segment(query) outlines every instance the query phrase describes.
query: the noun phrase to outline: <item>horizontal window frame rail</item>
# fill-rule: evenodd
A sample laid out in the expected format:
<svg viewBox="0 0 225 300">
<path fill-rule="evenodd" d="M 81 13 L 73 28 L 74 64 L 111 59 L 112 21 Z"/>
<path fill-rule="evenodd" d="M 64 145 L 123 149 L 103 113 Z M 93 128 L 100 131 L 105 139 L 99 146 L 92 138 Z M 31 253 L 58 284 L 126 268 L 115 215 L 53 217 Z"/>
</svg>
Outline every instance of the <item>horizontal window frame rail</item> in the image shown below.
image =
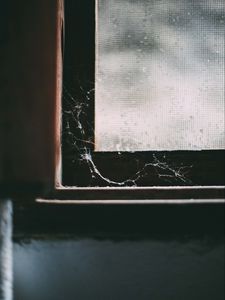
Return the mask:
<svg viewBox="0 0 225 300">
<path fill-rule="evenodd" d="M 54 190 L 43 197 L 39 197 L 36 201 L 46 203 L 85 204 L 174 204 L 179 204 L 221 203 L 225 203 L 225 186 L 185 186 L 187 187 L 180 186 L 175 187 L 125 187 L 121 188 L 115 187 L 103 187 L 87 188 L 65 187 L 59 187 Z"/>
<path fill-rule="evenodd" d="M 165 205 L 197 205 L 210 204 L 212 205 L 225 204 L 225 200 L 223 199 L 218 199 L 210 200 L 206 199 L 190 200 L 179 199 L 169 200 L 62 200 L 36 199 L 36 203 L 42 204 L 59 205 Z"/>
</svg>

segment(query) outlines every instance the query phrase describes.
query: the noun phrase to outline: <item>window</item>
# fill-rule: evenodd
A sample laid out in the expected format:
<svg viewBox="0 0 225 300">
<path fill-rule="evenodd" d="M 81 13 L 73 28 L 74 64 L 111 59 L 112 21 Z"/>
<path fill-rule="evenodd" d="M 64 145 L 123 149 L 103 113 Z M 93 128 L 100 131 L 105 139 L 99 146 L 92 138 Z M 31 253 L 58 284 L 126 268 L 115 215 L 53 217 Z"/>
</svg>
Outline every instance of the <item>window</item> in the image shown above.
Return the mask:
<svg viewBox="0 0 225 300">
<path fill-rule="evenodd" d="M 223 140 L 221 136 L 222 121 L 211 112 L 213 125 L 209 131 L 208 124 L 203 129 L 197 126 L 198 134 L 204 136 L 205 132 L 215 132 L 215 139 L 211 148 L 199 150 L 201 145 L 193 149 L 180 146 L 176 149 L 156 147 L 149 147 L 149 141 L 152 137 L 151 131 L 144 125 L 147 136 L 131 132 L 139 126 L 127 126 L 129 139 L 124 141 L 124 123 L 122 118 L 117 122 L 122 128 L 112 144 L 108 143 L 115 127 L 109 126 L 109 137 L 104 137 L 100 131 L 106 128 L 102 122 L 101 103 L 99 95 L 106 86 L 110 92 L 109 82 L 105 85 L 95 84 L 101 80 L 101 65 L 104 60 L 108 67 L 112 60 L 105 59 L 101 51 L 106 48 L 120 49 L 122 47 L 125 23 L 122 14 L 126 18 L 130 33 L 126 32 L 125 52 L 132 49 L 142 50 L 149 58 L 152 50 L 161 54 L 159 45 L 155 46 L 149 33 L 146 37 L 142 34 L 147 32 L 149 13 L 142 21 L 146 28 L 140 30 L 135 26 L 143 16 L 147 5 L 154 11 L 157 2 L 158 14 L 153 14 L 152 23 L 165 22 L 164 27 L 176 32 L 177 28 L 192 39 L 187 29 L 197 22 L 198 33 L 201 41 L 200 28 L 207 33 L 209 24 L 211 35 L 210 43 L 215 42 L 205 55 L 211 53 L 212 65 L 216 65 L 217 77 L 210 71 L 209 78 L 213 83 L 214 91 L 210 97 L 217 91 L 216 110 L 217 116 L 221 115 L 222 89 L 220 82 L 215 83 L 213 79 L 223 77 L 221 49 L 221 33 L 224 29 L 224 5 L 222 1 L 193 2 L 182 0 L 176 10 L 176 15 L 173 10 L 169 12 L 168 3 L 174 6 L 175 2 L 159 1 L 87 1 L 77 2 L 70 0 L 65 1 L 65 21 L 63 25 L 63 1 L 58 0 L 51 3 L 36 1 L 35 6 L 28 3 L 21 14 L 22 8 L 16 4 L 8 11 L 10 22 L 3 31 L 8 33 L 1 44 L 2 66 L 1 77 L 3 82 L 8 82 L 2 90 L 5 101 L 1 101 L 1 125 L 0 135 L 5 147 L 0 147 L 0 191 L 2 196 L 9 197 L 27 194 L 51 199 L 96 200 L 120 200 L 124 201 L 139 200 L 176 199 L 224 199 L 224 157 Z M 126 3 L 126 13 L 117 15 L 117 22 L 110 16 L 108 26 L 112 36 L 117 34 L 113 26 L 120 29 L 121 34 L 107 41 L 108 35 L 98 29 L 105 22 L 103 13 L 96 16 L 95 11 L 106 4 L 114 9 L 106 10 L 108 16 L 112 12 L 121 11 L 121 3 Z M 137 78 L 140 74 L 131 70 L 135 89 L 143 93 L 147 103 L 150 90 L 140 89 L 139 85 L 145 85 L 146 75 L 150 76 L 149 67 L 144 65 L 145 61 L 140 53 L 140 59 L 134 67 L 141 67 L 141 81 Z M 65 35 L 63 78 L 63 97 L 61 106 L 62 64 L 62 46 L 64 29 Z M 125 109 L 122 114 L 126 113 L 131 125 L 133 122 L 131 116 L 135 111 L 134 104 L 133 111 Z M 155 79 L 151 82 L 155 90 L 160 91 L 160 82 Z M 122 79 L 123 64 L 120 71 L 119 64 L 115 64 L 116 73 Z M 138 147 L 134 146 L 133 137 L 143 143 Z M 167 37 L 165 48 L 171 36 L 163 33 L 161 37 Z M 113 77 L 111 66 L 106 76 Z M 124 59 L 136 60 L 131 56 L 124 55 Z M 114 92 L 127 91 L 123 86 Z M 16 49 L 18 55 L 12 56 L 12 49 Z M 184 70 L 179 63 L 176 72 Z M 129 103 L 134 97 L 123 98 Z M 139 122 L 144 110 L 139 110 Z M 193 14 L 188 15 L 187 4 Z M 180 125 L 175 128 L 180 135 Z M 192 66 L 192 59 L 185 61 Z M 211 130 L 218 125 L 218 132 Z M 153 27 L 154 31 L 158 32 L 158 26 Z M 112 107 L 115 106 L 115 99 L 112 99 Z M 137 37 L 130 41 L 132 34 Z M 179 50 L 179 59 L 183 52 Z M 205 85 L 206 91 L 212 91 Z M 200 64 L 199 70 L 204 73 Z M 141 41 L 138 34 L 143 35 Z M 26 25 L 30 24 L 28 32 Z M 163 140 L 160 136 L 152 135 Z"/>
<path fill-rule="evenodd" d="M 196 233 L 202 233 L 200 252 L 204 251 L 204 255 L 207 268 L 201 268 L 208 277 L 210 297 L 214 290 L 210 287 L 214 286 L 219 297 L 224 294 L 217 291 L 222 287 L 221 269 L 222 253 L 222 239 L 218 242 L 218 234 L 222 236 L 223 209 L 217 205 L 201 207 L 195 205 L 188 208 L 168 206 L 141 207 L 101 206 L 94 207 L 60 206 L 54 203 L 89 203 L 120 203 L 194 203 L 205 202 L 213 199 L 214 203 L 223 202 L 224 190 L 219 184 L 223 175 L 222 168 L 218 166 L 223 160 L 222 151 L 216 151 L 216 157 L 210 152 L 199 151 L 199 157 L 203 155 L 199 164 L 200 171 L 205 166 L 213 171 L 217 178 L 211 176 L 209 182 L 215 182 L 215 186 L 192 186 L 187 184 L 187 176 L 183 182 L 177 167 L 192 160 L 192 156 L 184 152 L 180 155 L 179 151 L 165 153 L 157 151 L 121 152 L 116 151 L 104 152 L 94 147 L 94 134 L 93 130 L 95 123 L 93 90 L 96 94 L 96 87 L 92 79 L 95 59 L 94 47 L 83 47 L 94 44 L 94 2 L 92 11 L 88 10 L 93 15 L 82 24 L 85 18 L 72 18 L 72 22 L 77 22 L 75 29 L 83 28 L 85 32 L 75 30 L 75 40 L 71 38 L 71 43 L 81 42 L 82 47 L 66 47 L 64 71 L 63 134 L 62 164 L 63 178 L 56 183 L 55 177 L 60 159 L 61 82 L 62 72 L 61 67 L 62 53 L 61 44 L 63 28 L 63 4 L 61 0 L 50 1 L 42 0 L 31 1 L 25 0 L 22 5 L 15 1 L 2 6 L 3 21 L 0 31 L 1 82 L 0 93 L 0 199 L 0 232 L 1 269 L 0 284 L 0 298 L 12 299 L 12 221 L 14 225 L 14 235 L 24 250 L 30 252 L 27 246 L 27 238 L 45 238 L 52 241 L 52 237 L 68 238 L 74 229 L 75 237 L 88 235 L 88 241 L 93 234 L 102 240 L 103 236 L 108 240 L 118 235 L 118 241 L 124 236 L 126 246 L 129 239 L 142 240 L 145 245 L 147 238 L 154 239 L 154 227 L 157 238 L 165 239 L 165 251 L 169 249 L 166 245 L 172 236 L 172 249 L 177 242 L 176 231 L 180 237 L 182 249 L 184 240 L 188 236 L 193 239 Z M 214 282 L 205 270 L 212 271 L 212 264 L 208 265 L 205 253 L 205 237 L 211 246 L 209 252 L 214 253 L 215 263 Z M 23 279 L 19 273 L 19 281 L 15 280 L 15 291 L 24 291 L 22 297 L 32 298 L 34 291 L 27 286 L 27 280 L 21 285 Z M 78 14 L 84 16 L 88 6 L 67 0 L 66 3 L 75 5 Z M 69 21 L 70 11 L 66 6 L 66 43 L 71 29 Z M 50 289 L 53 294 L 46 295 L 42 289 L 42 296 L 48 298 L 55 294 L 60 295 L 62 289 L 69 287 L 67 281 L 61 290 Z M 162 249 L 160 241 L 158 250 L 153 243 L 148 250 L 145 246 L 148 263 L 149 250 L 153 249 L 157 256 Z M 12 219 L 12 201 L 3 199 L 14 199 L 14 223 Z M 124 253 L 134 248 L 133 240 Z M 151 267 L 146 278 L 156 272 Z M 39 270 L 35 270 L 34 277 L 40 276 Z M 109 250 L 105 255 L 107 268 Z M 191 252 L 196 245 L 195 240 L 191 245 Z M 80 268 L 82 275 L 86 276 L 84 269 Z M 209 211 L 213 218 L 208 222 Z M 199 289 L 198 296 L 206 291 Z M 137 254 L 135 250 L 134 256 L 130 258 L 130 263 Z M 172 161 L 168 166 L 168 154 Z M 92 252 L 89 242 L 86 248 Z M 120 254 L 118 262 L 124 262 Z M 22 260 L 16 256 L 15 263 Z M 189 279 L 186 286 L 188 291 L 190 284 Z M 47 206 L 37 203 L 48 202 Z M 214 251 L 214 243 L 219 251 Z M 142 275 L 143 269 L 137 265 Z M 132 175 L 139 176 L 135 181 Z M 193 221 L 189 225 L 190 215 Z M 137 276 L 134 271 L 134 283 Z M 79 252 L 86 250 L 79 247 Z M 116 281 L 121 286 L 120 278 Z M 216 239 L 210 237 L 212 232 Z M 97 281 L 102 283 L 100 276 Z M 71 61 L 68 52 L 72 54 Z M 74 10 L 70 10 L 73 17 Z M 74 247 L 70 252 L 74 254 Z M 18 270 L 15 264 L 16 275 Z M 167 267 L 166 272 L 171 273 Z M 139 285 L 136 292 L 140 291 Z M 168 173 L 157 173 L 163 171 Z"/>
<path fill-rule="evenodd" d="M 224 120 L 223 116 L 224 98 L 223 76 L 224 6 L 222 1 L 196 3 L 182 0 L 177 7 L 175 2 L 133 1 L 122 2 L 113 0 L 85 1 L 78 3 L 68 0 L 65 4 L 65 31 L 62 138 L 62 187 L 67 187 L 65 197 L 76 197 L 76 199 L 106 199 L 217 198 L 223 197 L 224 174 Z M 154 138 L 159 140 L 162 146 L 149 146 L 138 130 L 135 136 L 132 116 L 135 116 L 135 104 L 132 113 L 130 107 L 134 101 L 125 95 L 128 89 L 125 83 L 119 84 L 123 77 L 130 74 L 124 66 L 142 67 L 142 82 L 136 88 L 139 94 L 147 99 L 149 89 L 144 88 L 147 73 L 149 57 L 151 65 L 156 61 L 151 51 L 161 59 L 160 66 L 162 72 L 171 72 L 166 75 L 167 80 L 176 73 L 175 79 L 169 84 L 166 91 L 164 84 L 152 76 L 152 88 L 159 92 L 162 87 L 163 92 L 168 94 L 168 89 L 176 89 L 172 94 L 176 104 L 168 107 L 176 111 L 167 117 L 175 120 L 178 126 L 173 125 L 168 133 L 171 146 L 165 141 L 165 136 L 160 136 L 167 125 L 166 120 L 169 110 L 157 100 L 155 104 L 158 116 L 162 113 L 162 128 L 154 132 Z M 123 116 L 126 112 L 131 125 L 124 126 L 124 118 L 119 116 L 117 121 L 109 120 L 112 108 L 114 110 L 113 119 L 119 111 Z M 148 40 L 152 37 L 148 31 L 150 17 L 151 17 L 153 36 L 161 33 L 163 41 L 155 42 Z M 148 52 L 145 59 L 137 54 L 139 61 L 135 64 L 136 57 L 125 53 L 134 49 Z M 138 85 L 137 71 L 129 71 L 134 84 Z M 188 115 L 196 120 L 190 120 L 191 126 L 183 126 Z M 141 146 L 134 146 L 132 136 L 142 141 Z M 136 26 L 141 20 L 147 27 L 139 30 Z M 166 67 L 170 61 L 176 66 L 175 71 Z M 123 100 L 129 102 L 128 106 L 121 104 L 119 110 L 116 105 Z M 109 104 L 101 94 L 104 90 L 108 94 Z M 147 138 L 151 138 L 147 125 L 144 125 Z M 183 86 L 185 71 L 187 75 L 185 84 L 190 86 Z M 189 104 L 192 112 L 195 116 L 186 111 Z M 168 60 L 162 55 L 163 51 L 167 51 Z M 142 107 L 140 122 L 145 112 Z M 176 120 L 176 115 L 181 110 L 182 114 Z M 164 98 L 171 103 L 171 96 Z M 111 144 L 115 133 L 119 134 Z M 124 133 L 119 132 L 118 123 Z M 208 97 L 209 104 L 203 101 Z M 180 82 L 176 85 L 180 73 Z M 165 49 L 160 49 L 161 42 Z M 188 41 L 193 44 L 189 48 Z M 122 58 L 117 54 L 122 52 Z M 189 134 L 189 140 L 184 136 Z M 180 100 L 180 107 L 176 105 Z M 212 68 L 216 73 L 211 73 Z M 148 14 L 152 9 L 152 15 Z M 149 111 L 152 105 L 148 105 Z M 132 35 L 134 40 L 130 41 Z M 112 90 L 115 95 L 111 95 Z"/>
</svg>

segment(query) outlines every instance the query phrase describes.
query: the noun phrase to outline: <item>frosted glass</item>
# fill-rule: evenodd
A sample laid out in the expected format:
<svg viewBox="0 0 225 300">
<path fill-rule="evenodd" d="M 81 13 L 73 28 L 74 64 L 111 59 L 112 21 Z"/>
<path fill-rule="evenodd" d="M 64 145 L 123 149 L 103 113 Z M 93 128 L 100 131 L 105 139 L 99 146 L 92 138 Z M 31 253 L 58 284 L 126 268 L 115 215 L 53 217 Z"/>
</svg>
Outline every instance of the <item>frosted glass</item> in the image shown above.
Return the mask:
<svg viewBox="0 0 225 300">
<path fill-rule="evenodd" d="M 224 39 L 225 17 L 225 0 L 156 0 L 96 0 L 96 32 L 95 99 L 95 151 L 127 151 L 225 149 L 224 131 Z"/>
</svg>

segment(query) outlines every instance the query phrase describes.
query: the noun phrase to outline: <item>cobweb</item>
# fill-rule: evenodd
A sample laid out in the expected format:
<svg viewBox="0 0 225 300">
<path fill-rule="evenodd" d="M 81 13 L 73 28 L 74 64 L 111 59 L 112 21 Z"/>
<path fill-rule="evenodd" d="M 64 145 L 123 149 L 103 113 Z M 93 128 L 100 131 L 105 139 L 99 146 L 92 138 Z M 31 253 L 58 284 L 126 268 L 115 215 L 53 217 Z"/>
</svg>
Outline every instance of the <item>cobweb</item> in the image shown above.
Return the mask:
<svg viewBox="0 0 225 300">
<path fill-rule="evenodd" d="M 69 150 L 67 153 L 65 150 L 63 155 L 67 156 L 66 160 L 75 165 L 81 165 L 88 171 L 85 176 L 89 177 L 89 186 L 105 186 L 118 187 L 133 186 L 135 187 L 140 186 L 143 179 L 149 179 L 149 186 L 151 186 L 151 174 L 154 169 L 154 176 L 156 176 L 163 181 L 167 185 L 171 184 L 176 185 L 184 185 L 191 184 L 191 180 L 188 178 L 188 174 L 193 166 L 189 165 L 187 166 L 180 163 L 169 162 L 166 154 L 161 155 L 155 152 L 148 161 L 143 164 L 140 163 L 136 171 L 131 174 L 126 178 L 122 180 L 115 180 L 106 175 L 102 172 L 95 161 L 94 140 L 94 119 L 93 115 L 94 109 L 94 88 L 88 89 L 79 83 L 79 93 L 64 85 L 63 98 L 64 105 L 63 114 L 63 128 L 62 132 L 63 142 Z M 118 156 L 122 156 L 124 152 L 117 152 Z M 76 168 L 74 168 L 74 172 L 77 172 Z"/>
</svg>

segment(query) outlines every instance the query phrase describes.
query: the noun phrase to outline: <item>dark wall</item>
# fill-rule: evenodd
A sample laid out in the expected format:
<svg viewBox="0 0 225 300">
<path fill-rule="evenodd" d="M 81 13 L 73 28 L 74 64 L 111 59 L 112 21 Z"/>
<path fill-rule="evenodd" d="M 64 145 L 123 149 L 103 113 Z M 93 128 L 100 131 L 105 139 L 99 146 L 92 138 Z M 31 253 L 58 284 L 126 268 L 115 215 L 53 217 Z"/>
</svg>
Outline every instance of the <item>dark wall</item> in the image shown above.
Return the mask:
<svg viewBox="0 0 225 300">
<path fill-rule="evenodd" d="M 72 299 L 116 299 L 190 300 L 220 300 L 224 299 L 224 209 L 222 205 L 186 206 L 120 206 L 96 207 L 32 205 L 24 207 L 18 205 L 15 210 L 15 234 L 14 253 L 15 299 L 41 299 L 45 300 Z"/>
<path fill-rule="evenodd" d="M 15 274 L 15 299 L 32 300 L 44 299 L 48 300 L 99 299 L 134 299 L 175 300 L 224 299 L 223 281 L 224 277 L 224 244 L 220 241 L 216 241 L 211 237 L 205 236 L 197 239 L 189 239 L 185 241 L 173 240 L 156 240 L 146 237 L 146 239 L 113 241 L 109 239 L 101 240 L 92 239 L 64 240 L 32 240 L 27 244 L 14 244 Z"/>
<path fill-rule="evenodd" d="M 61 34 L 59 25 L 61 20 L 58 15 L 60 0 L 25 0 L 21 1 L 11 0 L 1 4 L 0 13 L 0 87 L 0 194 L 6 197 L 18 194 L 20 190 L 40 193 L 43 189 L 53 186 L 55 178 L 56 152 L 56 117 L 57 101 L 60 88 L 58 74 L 60 66 L 59 54 L 61 45 L 60 38 Z"/>
</svg>

